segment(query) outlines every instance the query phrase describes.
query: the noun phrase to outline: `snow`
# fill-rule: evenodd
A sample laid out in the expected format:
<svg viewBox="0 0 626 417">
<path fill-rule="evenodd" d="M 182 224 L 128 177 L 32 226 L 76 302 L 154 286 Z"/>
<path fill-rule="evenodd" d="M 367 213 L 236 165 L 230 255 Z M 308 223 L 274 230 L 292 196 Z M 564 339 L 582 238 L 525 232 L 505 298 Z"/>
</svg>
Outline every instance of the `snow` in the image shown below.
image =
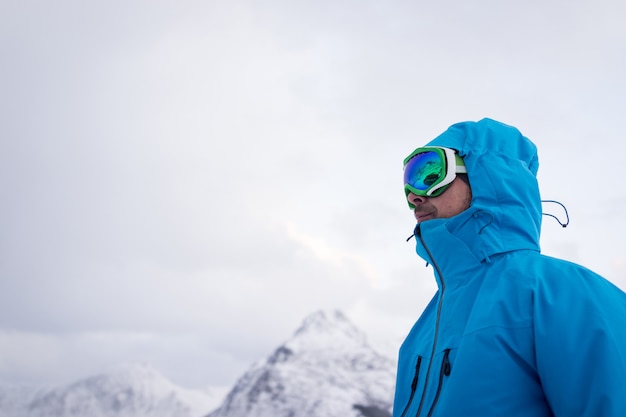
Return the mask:
<svg viewBox="0 0 626 417">
<path fill-rule="evenodd" d="M 394 360 L 371 347 L 364 333 L 357 328 L 339 311 L 319 311 L 306 318 L 294 335 L 265 358 L 254 364 L 231 389 L 190 390 L 177 386 L 147 364 L 126 364 L 107 373 L 83 379 L 69 385 L 49 388 L 0 385 L 0 417 L 194 417 L 302 417 L 306 416 L 343 417 L 390 417 L 396 364 Z"/>
<path fill-rule="evenodd" d="M 221 391 L 209 392 L 184 389 L 173 384 L 151 367 L 145 364 L 131 364 L 117 368 L 110 373 L 91 377 L 66 386 L 52 388 L 0 387 L 0 417 L 37 417 L 41 416 L 70 417 L 86 416 L 95 417 L 136 417 L 140 416 L 153 417 L 201 417 L 219 405 L 223 398 Z"/>
<path fill-rule="evenodd" d="M 366 336 L 348 321 L 342 313 L 335 311 L 328 312 L 320 311 L 308 317 L 294 335 L 265 360 L 254 365 L 237 383 L 221 407 L 208 417 L 240 417 L 244 416 L 267 417 L 301 417 L 315 415 L 329 417 L 359 417 L 365 415 L 390 415 L 396 362 L 376 352 L 367 342 Z"/>
</svg>

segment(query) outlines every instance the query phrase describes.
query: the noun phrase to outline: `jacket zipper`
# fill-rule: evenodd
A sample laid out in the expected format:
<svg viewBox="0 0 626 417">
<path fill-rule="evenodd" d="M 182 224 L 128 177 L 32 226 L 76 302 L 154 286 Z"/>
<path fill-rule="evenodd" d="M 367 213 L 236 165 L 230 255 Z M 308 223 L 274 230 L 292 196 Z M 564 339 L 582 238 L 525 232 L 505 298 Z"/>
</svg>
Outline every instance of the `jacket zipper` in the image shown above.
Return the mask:
<svg viewBox="0 0 626 417">
<path fill-rule="evenodd" d="M 439 275 L 441 285 L 440 290 L 440 296 L 438 304 L 435 327 L 432 351 L 428 366 L 426 373 L 426 378 L 419 406 L 415 417 L 420 417 L 424 403 L 430 378 L 430 373 L 436 351 L 441 313 L 445 291 L 445 281 L 443 275 L 428 246 L 421 235 L 421 230 L 418 223 L 413 234 L 418 238 L 419 238 L 427 252 L 433 266 Z M 447 355 L 445 355 L 446 359 Z"/>
<path fill-rule="evenodd" d="M 449 354 L 450 350 L 449 348 L 444 351 L 444 355 L 440 371 L 439 378 L 438 387 L 432 404 L 427 417 L 431 417 L 433 413 L 439 399 L 443 383 L 444 377 L 449 376 L 451 372 L 451 366 L 449 360 Z"/>
<path fill-rule="evenodd" d="M 401 413 L 401 417 L 405 417 L 413 400 L 416 391 L 418 380 L 420 367 L 421 365 L 422 357 L 421 355 L 417 357 L 417 361 L 415 369 L 415 373 L 411 386 L 411 393 L 407 404 L 402 414 Z"/>
</svg>

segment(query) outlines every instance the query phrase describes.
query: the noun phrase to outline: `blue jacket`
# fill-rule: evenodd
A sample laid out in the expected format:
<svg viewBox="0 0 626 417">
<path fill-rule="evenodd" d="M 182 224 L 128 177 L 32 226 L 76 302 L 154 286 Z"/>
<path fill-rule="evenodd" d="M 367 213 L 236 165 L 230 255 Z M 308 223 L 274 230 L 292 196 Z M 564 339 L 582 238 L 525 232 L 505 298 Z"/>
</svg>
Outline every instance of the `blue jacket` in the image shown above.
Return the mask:
<svg viewBox="0 0 626 417">
<path fill-rule="evenodd" d="M 579 265 L 540 254 L 539 240 L 542 216 L 542 209 L 536 176 L 538 165 L 536 146 L 514 128 L 489 119 L 476 122 L 464 122 L 452 126 L 428 144 L 456 148 L 465 161 L 472 191 L 471 208 L 451 218 L 429 220 L 416 226 L 417 253 L 433 267 L 439 289 L 400 347 L 393 417 L 409 416 L 502 417 L 569 416 L 573 417 L 626 416 L 626 294 L 597 274 Z"/>
</svg>

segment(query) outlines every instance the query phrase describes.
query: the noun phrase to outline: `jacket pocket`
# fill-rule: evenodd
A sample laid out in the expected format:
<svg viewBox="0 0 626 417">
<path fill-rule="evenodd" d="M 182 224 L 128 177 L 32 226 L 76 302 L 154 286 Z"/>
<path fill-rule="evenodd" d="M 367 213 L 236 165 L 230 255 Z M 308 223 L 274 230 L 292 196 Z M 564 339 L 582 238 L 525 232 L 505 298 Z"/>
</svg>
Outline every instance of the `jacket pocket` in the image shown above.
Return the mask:
<svg viewBox="0 0 626 417">
<path fill-rule="evenodd" d="M 415 373 L 411 385 L 411 391 L 410 396 L 408 402 L 401 415 L 401 417 L 405 417 L 409 409 L 415 395 L 417 387 L 419 377 L 419 373 L 421 365 L 422 360 L 422 356 L 418 356 L 415 368 Z"/>
<path fill-rule="evenodd" d="M 432 416 L 439 399 L 443 384 L 444 378 L 450 375 L 451 371 L 451 366 L 449 358 L 450 349 L 445 349 L 440 370 L 438 385 L 434 400 L 429 411 L 427 416 L 430 417 Z"/>
</svg>

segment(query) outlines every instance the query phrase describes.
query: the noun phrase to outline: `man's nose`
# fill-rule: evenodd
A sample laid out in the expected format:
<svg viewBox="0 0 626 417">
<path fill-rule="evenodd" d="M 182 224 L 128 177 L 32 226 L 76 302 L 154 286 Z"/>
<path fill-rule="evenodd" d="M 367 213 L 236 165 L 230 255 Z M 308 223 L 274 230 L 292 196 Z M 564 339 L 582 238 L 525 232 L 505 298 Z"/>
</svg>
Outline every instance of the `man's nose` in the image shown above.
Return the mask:
<svg viewBox="0 0 626 417">
<path fill-rule="evenodd" d="M 427 197 L 421 196 L 419 196 L 411 192 L 410 192 L 407 197 L 408 201 L 412 204 L 417 206 L 418 205 L 423 203 L 426 201 Z"/>
</svg>

